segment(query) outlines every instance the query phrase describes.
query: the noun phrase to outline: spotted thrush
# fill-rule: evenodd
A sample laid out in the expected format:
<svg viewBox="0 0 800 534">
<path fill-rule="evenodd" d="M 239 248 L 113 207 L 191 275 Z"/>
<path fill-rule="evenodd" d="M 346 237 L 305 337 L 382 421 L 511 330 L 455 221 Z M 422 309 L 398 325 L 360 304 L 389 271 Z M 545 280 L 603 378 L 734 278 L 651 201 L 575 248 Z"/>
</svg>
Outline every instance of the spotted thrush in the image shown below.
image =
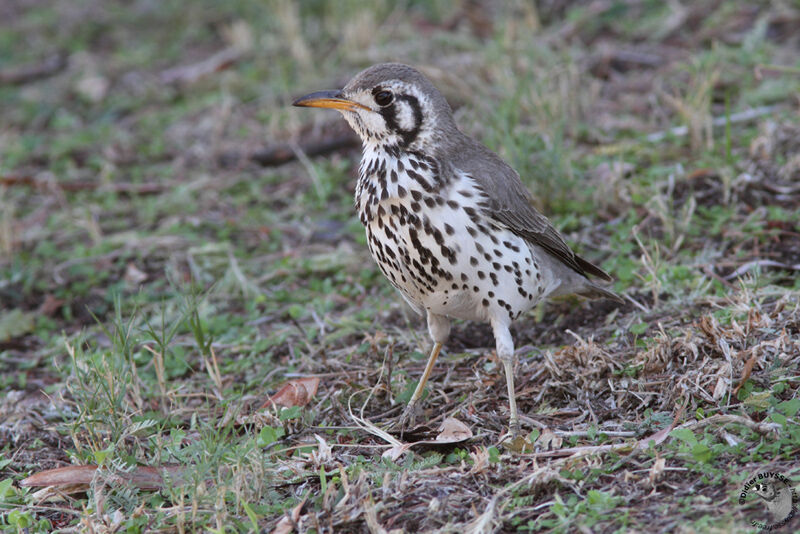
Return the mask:
<svg viewBox="0 0 800 534">
<path fill-rule="evenodd" d="M 509 401 L 509 428 L 515 436 L 520 432 L 513 373 L 514 344 L 509 328 L 512 321 L 547 297 L 575 294 L 593 298 L 621 299 L 615 294 L 589 280 L 589 275 L 611 281 L 609 274 L 574 253 L 548 219 L 535 209 L 531 195 L 520 180 L 519 174 L 485 146 L 460 131 L 445 98 L 428 79 L 417 70 L 403 64 L 389 63 L 372 66 L 356 75 L 342 90 L 314 92 L 295 101 L 294 106 L 338 109 L 363 142 L 363 150 L 354 202 L 366 231 L 369 250 L 384 275 L 418 314 L 426 314 L 428 329 L 434 344 L 429 360 L 410 401 L 398 422 L 401 429 L 414 422 L 417 405 L 437 358 L 448 337 L 452 318 L 488 322 L 494 331 L 497 355 L 504 365 Z"/>
</svg>

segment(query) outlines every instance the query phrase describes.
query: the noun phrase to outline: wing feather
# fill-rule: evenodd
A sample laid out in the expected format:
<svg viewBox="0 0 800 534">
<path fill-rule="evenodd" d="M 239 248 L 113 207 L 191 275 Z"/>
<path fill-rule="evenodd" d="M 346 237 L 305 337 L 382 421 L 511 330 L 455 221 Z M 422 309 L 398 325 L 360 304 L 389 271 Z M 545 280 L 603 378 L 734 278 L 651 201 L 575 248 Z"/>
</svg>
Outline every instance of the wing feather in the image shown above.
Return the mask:
<svg viewBox="0 0 800 534">
<path fill-rule="evenodd" d="M 469 146 L 451 155 L 455 168 L 470 175 L 487 200 L 483 213 L 497 223 L 523 238 L 530 243 L 542 247 L 563 263 L 583 276 L 593 275 L 608 281 L 613 280 L 606 272 L 574 253 L 548 219 L 536 210 L 530 193 L 521 182 L 518 173 L 482 144 L 464 136 L 464 140 Z"/>
</svg>

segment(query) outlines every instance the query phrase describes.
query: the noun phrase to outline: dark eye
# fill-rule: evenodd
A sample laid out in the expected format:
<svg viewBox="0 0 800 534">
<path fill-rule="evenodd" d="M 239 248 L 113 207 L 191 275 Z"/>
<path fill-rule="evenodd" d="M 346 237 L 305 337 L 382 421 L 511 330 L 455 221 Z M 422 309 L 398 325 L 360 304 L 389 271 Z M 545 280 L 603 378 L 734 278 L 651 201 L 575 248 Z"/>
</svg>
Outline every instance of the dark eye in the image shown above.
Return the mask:
<svg viewBox="0 0 800 534">
<path fill-rule="evenodd" d="M 374 99 L 377 104 L 382 107 L 388 106 L 393 100 L 393 95 L 391 91 L 383 90 L 378 92 L 374 95 Z"/>
</svg>

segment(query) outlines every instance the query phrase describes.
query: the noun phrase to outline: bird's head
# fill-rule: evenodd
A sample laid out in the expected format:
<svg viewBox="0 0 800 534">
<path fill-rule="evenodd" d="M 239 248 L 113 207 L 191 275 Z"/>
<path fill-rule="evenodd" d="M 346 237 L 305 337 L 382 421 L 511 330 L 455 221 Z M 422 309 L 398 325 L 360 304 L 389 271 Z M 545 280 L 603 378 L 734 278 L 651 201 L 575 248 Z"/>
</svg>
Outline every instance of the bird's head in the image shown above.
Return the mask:
<svg viewBox="0 0 800 534">
<path fill-rule="evenodd" d="M 340 90 L 314 92 L 297 99 L 293 106 L 338 109 L 360 137 L 365 145 L 372 144 L 397 147 L 403 150 L 421 149 L 430 144 L 435 144 L 447 136 L 448 130 L 455 129 L 451 109 L 444 97 L 426 77 L 410 66 L 394 63 L 373 65 L 359 73 Z"/>
</svg>

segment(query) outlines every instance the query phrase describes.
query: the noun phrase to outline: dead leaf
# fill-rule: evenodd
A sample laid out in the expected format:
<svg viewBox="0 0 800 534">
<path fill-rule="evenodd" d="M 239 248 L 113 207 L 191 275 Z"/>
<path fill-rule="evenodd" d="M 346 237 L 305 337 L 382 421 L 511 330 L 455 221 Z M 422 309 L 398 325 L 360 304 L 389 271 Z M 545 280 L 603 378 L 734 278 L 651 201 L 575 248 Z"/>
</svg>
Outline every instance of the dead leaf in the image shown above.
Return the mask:
<svg viewBox="0 0 800 534">
<path fill-rule="evenodd" d="M 421 445 L 437 446 L 450 445 L 467 441 L 473 437 L 473 433 L 467 425 L 456 419 L 451 417 L 444 420 L 438 430 L 438 434 L 432 439 L 425 439 L 408 443 L 397 443 L 393 446 L 382 453 L 382 457 L 395 461 L 414 446 Z"/>
<path fill-rule="evenodd" d="M 473 433 L 467 425 L 454 418 L 450 417 L 445 419 L 439 429 L 439 433 L 435 440 L 438 443 L 456 443 L 468 440 L 473 437 Z"/>
<path fill-rule="evenodd" d="M 387 458 L 393 461 L 395 461 L 411 448 L 410 447 L 417 443 L 405 443 L 403 444 L 396 445 L 388 449 L 381 454 L 382 458 Z"/>
<path fill-rule="evenodd" d="M 302 509 L 308 499 L 303 499 L 297 506 L 292 509 L 290 515 L 285 515 L 277 524 L 275 528 L 272 532 L 272 534 L 288 534 L 292 532 L 299 519 Z"/>
<path fill-rule="evenodd" d="M 44 300 L 38 309 L 38 313 L 42 315 L 50 317 L 65 303 L 65 300 L 57 298 L 52 294 L 47 294 Z"/>
<path fill-rule="evenodd" d="M 129 262 L 126 267 L 126 270 L 124 276 L 124 280 L 132 285 L 138 285 L 142 283 L 148 279 L 148 275 L 139 269 L 133 262 Z"/>
<path fill-rule="evenodd" d="M 479 447 L 470 452 L 470 456 L 473 461 L 473 465 L 468 474 L 478 474 L 483 472 L 489 467 L 489 455 L 487 447 Z"/>
<path fill-rule="evenodd" d="M 286 407 L 299 406 L 306 406 L 314 396 L 318 388 L 320 381 L 319 377 L 307 377 L 289 381 L 264 403 L 261 408 L 267 408 L 273 404 Z"/>
<path fill-rule="evenodd" d="M 745 363 L 743 367 L 741 377 L 738 385 L 734 389 L 732 394 L 737 395 L 740 389 L 749 378 L 751 374 L 757 359 L 757 354 L 754 350 L 752 355 Z"/>
<path fill-rule="evenodd" d="M 84 486 L 84 490 L 88 488 L 94 478 L 97 467 L 92 465 L 77 466 L 73 465 L 39 472 L 28 477 L 20 482 L 20 486 L 33 487 L 72 486 Z M 146 466 L 139 466 L 127 473 L 118 473 L 113 475 L 129 482 L 140 489 L 152 490 L 161 489 L 164 485 L 163 474 L 166 473 L 169 479 L 173 481 L 182 479 L 185 468 L 181 466 L 164 466 L 160 467 Z"/>
<path fill-rule="evenodd" d="M 520 454 L 529 453 L 533 452 L 534 448 L 534 444 L 530 442 L 529 437 L 522 435 L 517 435 L 503 441 L 501 444 L 504 448 L 512 452 Z"/>
<path fill-rule="evenodd" d="M 41 487 L 79 484 L 88 486 L 91 482 L 94 476 L 97 466 L 68 466 L 65 467 L 47 470 L 36 473 L 24 479 L 20 482 L 20 486 L 33 487 Z"/>
</svg>

